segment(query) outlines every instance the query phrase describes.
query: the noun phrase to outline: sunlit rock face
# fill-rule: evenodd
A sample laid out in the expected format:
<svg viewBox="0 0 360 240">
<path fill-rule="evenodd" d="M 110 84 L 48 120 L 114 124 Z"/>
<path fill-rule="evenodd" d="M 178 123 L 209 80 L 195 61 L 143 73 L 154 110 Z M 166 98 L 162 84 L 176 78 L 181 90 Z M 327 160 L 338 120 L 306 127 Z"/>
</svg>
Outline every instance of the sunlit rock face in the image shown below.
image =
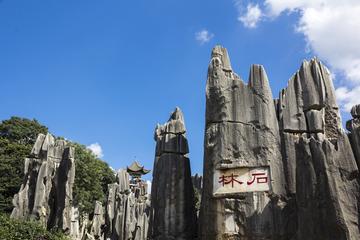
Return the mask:
<svg viewBox="0 0 360 240">
<path fill-rule="evenodd" d="M 309 61 L 304 61 L 299 69 L 290 80 L 287 88 L 280 93 L 278 105 L 280 130 L 282 139 L 282 146 L 289 198 L 292 205 L 290 206 L 296 214 L 288 217 L 288 223 L 297 221 L 297 225 L 292 225 L 292 233 L 299 239 L 359 239 L 359 211 L 358 207 L 359 197 L 358 169 L 348 137 L 342 129 L 338 107 L 336 103 L 334 88 L 328 69 L 316 58 Z"/>
<path fill-rule="evenodd" d="M 151 239 L 158 240 L 167 240 L 171 239 L 186 240 L 196 239 L 197 230 L 194 191 L 192 183 L 189 159 L 187 155 L 189 151 L 186 136 L 186 132 L 183 115 L 180 109 L 176 108 L 172 114 L 168 122 L 163 125 L 158 125 L 155 131 L 156 149 L 156 153 L 153 173 L 153 177 L 151 197 L 152 210 L 151 225 L 152 232 Z"/>
<path fill-rule="evenodd" d="M 77 232 L 71 227 L 76 225 L 74 221 L 72 205 L 73 187 L 75 174 L 74 149 L 68 145 L 67 141 L 55 139 L 51 134 L 39 134 L 31 152 L 30 157 L 25 159 L 24 181 L 18 194 L 13 197 L 14 208 L 11 217 L 21 219 L 30 219 L 39 220 L 43 225 L 49 229 L 56 228 L 62 229 L 65 233 Z"/>
<path fill-rule="evenodd" d="M 148 197 L 146 184 L 142 181 L 137 184 L 130 184 L 129 179 L 129 175 L 126 170 L 120 169 L 117 174 L 117 182 L 109 185 L 109 191 L 106 209 L 106 224 L 103 228 L 105 233 L 105 239 L 116 240 L 144 240 L 148 239 L 150 206 L 150 203 Z"/>
<path fill-rule="evenodd" d="M 226 49 L 217 45 L 212 52 L 206 88 L 206 118 L 204 156 L 204 172 L 202 202 L 200 214 L 200 239 L 346 239 L 360 239 L 359 230 L 359 184 L 358 169 L 352 149 L 356 152 L 359 143 L 358 110 L 355 106 L 352 111 L 354 119 L 348 123 L 351 138 L 352 148 L 347 136 L 341 128 L 340 118 L 330 74 L 326 67 L 318 60 L 304 61 L 300 68 L 289 81 L 287 88 L 282 90 L 278 99 L 274 100 L 264 68 L 259 65 L 253 65 L 250 70 L 249 80 L 247 85 L 233 72 Z"/>
<path fill-rule="evenodd" d="M 206 90 L 206 118 L 204 155 L 204 168 L 203 191 L 200 218 L 201 239 L 268 239 L 271 235 L 280 239 L 281 235 L 280 226 L 282 219 L 280 212 L 283 206 L 282 199 L 286 193 L 278 123 L 271 91 L 265 70 L 261 65 L 253 65 L 250 70 L 249 83 L 245 84 L 236 73 L 232 71 L 228 54 L 225 48 L 218 46 L 213 49 L 209 66 Z M 259 167 L 268 168 L 270 172 L 266 180 L 271 183 L 271 191 L 248 192 L 230 193 L 222 192 L 222 195 L 216 196 L 216 186 L 221 180 L 221 176 L 226 177 L 227 184 L 230 180 L 226 172 L 234 171 L 234 175 L 240 174 L 236 169 L 240 168 L 255 169 Z M 239 188 L 250 184 L 240 181 L 231 182 L 233 188 L 239 187 L 238 191 L 243 191 Z"/>
</svg>

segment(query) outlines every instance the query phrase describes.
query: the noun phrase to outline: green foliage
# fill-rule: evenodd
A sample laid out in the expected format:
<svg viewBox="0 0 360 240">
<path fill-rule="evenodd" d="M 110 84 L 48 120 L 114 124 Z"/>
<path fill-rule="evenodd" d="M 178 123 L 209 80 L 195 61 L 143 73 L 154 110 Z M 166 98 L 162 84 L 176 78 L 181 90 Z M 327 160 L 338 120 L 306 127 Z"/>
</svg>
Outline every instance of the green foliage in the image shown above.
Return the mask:
<svg viewBox="0 0 360 240">
<path fill-rule="evenodd" d="M 35 143 L 38 133 L 48 133 L 48 128 L 42 125 L 35 119 L 31 120 L 24 118 L 12 117 L 8 120 L 4 120 L 0 125 L 0 137 L 7 139 L 13 143 L 17 143 L 27 145 L 31 145 L 31 146 Z"/>
<path fill-rule="evenodd" d="M 38 133 L 47 133 L 47 128 L 38 123 L 36 120 L 32 120 L 16 117 L 11 117 L 11 119 L 2 121 L 0 124 L 0 194 L 0 212 L 10 213 L 12 209 L 12 198 L 19 190 L 23 178 L 24 158 L 28 156 L 31 151 L 32 147 L 36 140 Z"/>
<path fill-rule="evenodd" d="M 111 183 L 115 182 L 115 176 L 113 171 L 109 168 L 108 164 L 99 159 L 93 154 L 84 146 L 76 143 L 72 143 L 75 148 L 75 161 L 76 165 L 75 169 L 76 173 L 75 175 L 74 194 L 74 201 L 76 205 L 78 205 L 81 214 L 87 213 L 91 215 L 93 213 L 95 201 L 100 201 L 105 202 L 108 190 L 107 185 Z"/>
<path fill-rule="evenodd" d="M 43 228 L 39 223 L 32 221 L 24 221 L 11 219 L 6 215 L 0 213 L 0 240 L 58 240 L 70 240 L 65 235 L 59 232 L 53 232 L 55 231 L 50 232 Z"/>
</svg>

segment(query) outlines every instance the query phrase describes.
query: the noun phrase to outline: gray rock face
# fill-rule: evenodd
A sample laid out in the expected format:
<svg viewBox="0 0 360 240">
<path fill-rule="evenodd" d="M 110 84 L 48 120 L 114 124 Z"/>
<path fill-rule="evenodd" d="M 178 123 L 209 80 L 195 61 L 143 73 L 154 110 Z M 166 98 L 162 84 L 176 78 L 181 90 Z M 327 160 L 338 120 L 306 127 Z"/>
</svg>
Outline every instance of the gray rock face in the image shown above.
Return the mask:
<svg viewBox="0 0 360 240">
<path fill-rule="evenodd" d="M 195 239 L 197 232 L 196 215 L 194 197 L 194 190 L 192 185 L 190 165 L 189 159 L 187 155 L 189 151 L 187 140 L 185 135 L 186 131 L 182 112 L 178 107 L 172 114 L 168 122 L 163 125 L 158 125 L 155 131 L 156 149 L 156 153 L 154 165 L 151 197 L 152 211 L 151 223 L 152 231 L 151 239 L 158 240 L 181 239 L 186 240 Z"/>
<path fill-rule="evenodd" d="M 82 238 L 83 235 L 80 228 L 79 216 L 79 212 L 78 208 L 74 207 L 72 207 L 71 212 L 71 228 L 70 235 L 73 240 L 83 239 Z"/>
<path fill-rule="evenodd" d="M 347 130 L 350 132 L 349 135 L 350 140 L 352 147 L 357 163 L 358 167 L 360 166 L 360 104 L 352 107 L 351 111 L 351 115 L 354 116 L 352 120 L 347 121 L 346 126 Z"/>
<path fill-rule="evenodd" d="M 290 80 L 287 88 L 281 91 L 278 105 L 279 113 L 279 120 L 289 201 L 289 207 L 296 213 L 287 217 L 288 223 L 297 222 L 297 226 L 292 225 L 289 229 L 289 235 L 302 239 L 359 239 L 358 221 L 359 213 L 357 205 L 359 197 L 358 169 L 347 137 L 342 130 L 338 108 L 335 97 L 334 90 L 328 69 L 316 59 L 312 59 L 310 62 L 304 61 L 300 69 Z"/>
<path fill-rule="evenodd" d="M 105 222 L 104 207 L 103 207 L 101 202 L 97 201 L 96 201 L 95 205 L 94 214 L 90 230 L 90 235 L 94 237 L 94 239 L 98 239 L 100 240 L 104 239 L 104 226 Z"/>
<path fill-rule="evenodd" d="M 194 188 L 198 190 L 201 194 L 203 182 L 203 177 L 197 174 L 196 173 L 193 177 L 192 175 L 192 181 Z"/>
<path fill-rule="evenodd" d="M 205 140 L 204 177 L 202 201 L 200 216 L 200 227 L 201 239 L 305 239 L 309 240 L 360 239 L 359 226 L 359 172 L 354 156 L 359 156 L 360 150 L 359 118 L 360 106 L 354 107 L 351 112 L 354 118 L 347 123 L 354 152 L 348 138 L 341 128 L 340 118 L 334 90 L 329 72 L 318 60 L 304 61 L 299 71 L 289 80 L 288 87 L 282 90 L 278 100 L 273 100 L 265 71 L 262 66 L 256 65 L 251 67 L 249 81 L 247 85 L 232 71 L 226 49 L 218 46 L 213 49 L 208 75 L 206 91 L 206 117 Z M 252 167 L 266 167 L 270 168 L 271 188 L 265 191 L 227 193 L 219 196 L 215 195 L 216 173 L 220 171 Z"/>
<path fill-rule="evenodd" d="M 13 200 L 14 208 L 11 217 L 21 219 L 33 219 L 38 220 L 46 227 L 50 229 L 55 227 L 59 228 L 68 233 L 77 231 L 71 228 L 74 224 L 72 205 L 72 192 L 75 174 L 74 152 L 73 148 L 68 146 L 67 142 L 63 140 L 55 140 L 51 134 L 44 135 L 40 133 L 32 150 L 30 158 L 25 159 L 25 174 L 24 181 L 18 194 L 15 195 Z"/>
<path fill-rule="evenodd" d="M 106 239 L 117 240 L 146 240 L 148 235 L 150 204 L 147 193 L 147 188 L 146 184 L 142 182 L 136 185 L 130 185 L 129 180 L 129 175 L 126 170 L 120 169 L 117 175 L 118 182 L 109 185 L 109 191 L 106 209 L 106 223 L 107 227 L 106 232 Z"/>
<path fill-rule="evenodd" d="M 351 110 L 351 114 L 354 119 L 356 119 L 360 118 L 360 104 L 353 106 Z"/>
<path fill-rule="evenodd" d="M 335 142 L 327 140 L 319 140 L 313 137 L 308 138 L 302 137 L 296 145 L 297 158 L 296 167 L 296 192 L 297 214 L 298 227 L 297 230 L 297 239 L 359 239 L 359 211 L 358 207 L 359 199 L 358 172 L 351 148 L 346 135 L 340 133 Z"/>
<path fill-rule="evenodd" d="M 280 239 L 281 233 L 278 226 L 282 219 L 278 212 L 282 207 L 281 199 L 285 192 L 285 180 L 283 169 L 278 123 L 271 91 L 264 68 L 259 65 L 252 65 L 250 72 L 249 81 L 247 85 L 233 72 L 229 66 L 230 61 L 226 49 L 218 46 L 213 49 L 209 67 L 206 91 L 206 113 L 204 175 L 203 191 L 200 216 L 200 223 L 201 239 L 268 239 L 270 235 Z M 234 194 L 230 196 L 217 197 L 213 196 L 215 172 L 220 169 L 235 169 L 241 167 L 270 167 L 272 179 L 272 188 L 270 192 L 258 192 Z"/>
</svg>

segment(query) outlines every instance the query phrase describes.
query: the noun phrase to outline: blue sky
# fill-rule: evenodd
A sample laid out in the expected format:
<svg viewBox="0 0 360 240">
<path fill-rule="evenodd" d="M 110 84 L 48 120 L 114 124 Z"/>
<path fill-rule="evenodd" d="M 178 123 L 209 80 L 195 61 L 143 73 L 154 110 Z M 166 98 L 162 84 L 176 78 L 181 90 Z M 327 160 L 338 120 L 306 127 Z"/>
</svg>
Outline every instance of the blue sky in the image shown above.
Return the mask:
<svg viewBox="0 0 360 240">
<path fill-rule="evenodd" d="M 36 119 L 48 127 L 52 133 L 86 145 L 98 143 L 102 151 L 102 158 L 116 169 L 130 164 L 135 158 L 148 168 L 152 169 L 155 143 L 152 135 L 156 124 L 166 122 L 171 112 L 177 105 L 183 110 L 188 133 L 192 171 L 202 173 L 206 73 L 212 47 L 218 43 L 228 48 L 233 68 L 247 82 L 250 64 L 263 64 L 268 74 L 274 97 L 286 85 L 289 78 L 299 67 L 302 60 L 317 55 L 335 72 L 335 84 L 341 105 L 344 110 L 357 101 L 360 91 L 356 65 L 360 55 L 359 51 L 352 51 L 354 67 L 349 70 L 346 64 L 335 60 L 340 56 L 348 56 L 348 49 L 339 49 L 333 54 L 333 45 L 318 43 L 320 29 L 308 29 L 312 22 L 311 14 L 321 13 L 324 7 L 337 8 L 334 0 L 322 1 L 320 6 L 305 0 L 294 6 L 290 0 L 243 1 L 219 0 L 178 1 L 172 0 L 144 0 L 130 1 L 108 0 L 1 0 L 0 5 L 0 58 L 1 104 L 0 119 L 6 119 L 13 115 Z M 350 44 L 335 37 L 337 46 Z M 349 4 L 354 8 L 354 3 L 348 0 Z"/>
</svg>

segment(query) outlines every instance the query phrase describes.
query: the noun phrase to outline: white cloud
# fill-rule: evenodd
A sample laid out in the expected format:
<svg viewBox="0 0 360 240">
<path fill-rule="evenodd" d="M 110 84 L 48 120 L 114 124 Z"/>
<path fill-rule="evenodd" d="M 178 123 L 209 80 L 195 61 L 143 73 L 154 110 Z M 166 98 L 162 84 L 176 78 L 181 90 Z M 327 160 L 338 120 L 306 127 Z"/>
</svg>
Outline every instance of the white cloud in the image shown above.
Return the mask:
<svg viewBox="0 0 360 240">
<path fill-rule="evenodd" d="M 208 30 L 204 29 L 200 31 L 195 33 L 195 38 L 201 45 L 206 43 L 210 41 L 214 36 L 214 34 L 210 33 Z"/>
<path fill-rule="evenodd" d="M 304 35 L 308 46 L 311 50 L 329 65 L 332 71 L 344 77 L 343 81 L 338 82 L 337 97 L 342 109 L 347 111 L 351 104 L 359 103 L 356 97 L 360 98 L 360 49 L 359 45 L 360 41 L 360 0 L 265 0 L 262 6 L 248 4 L 248 10 L 246 14 L 240 18 L 244 18 L 243 25 L 250 27 L 255 27 L 258 22 L 262 20 L 271 20 L 284 13 L 289 14 L 294 12 L 298 13 L 300 17 L 296 26 L 296 31 Z M 253 25 L 245 21 L 247 15 L 251 16 L 250 11 L 257 12 L 251 8 L 254 7 L 259 8 L 258 17 L 253 17 Z M 241 4 L 241 0 L 235 0 L 238 11 Z"/>
<path fill-rule="evenodd" d="M 239 16 L 238 19 L 238 20 L 242 22 L 245 27 L 250 28 L 256 28 L 258 23 L 261 19 L 263 14 L 258 4 L 254 5 L 250 3 L 250 4 L 247 5 L 247 10 L 245 14 Z M 241 8 L 239 10 L 241 13 Z"/>
<path fill-rule="evenodd" d="M 92 143 L 94 144 L 89 144 L 91 145 L 87 146 L 87 150 L 88 148 L 95 156 L 99 158 L 103 157 L 103 151 L 101 145 L 98 143 Z"/>
<path fill-rule="evenodd" d="M 350 111 L 353 105 L 360 104 L 360 86 L 357 86 L 357 87 L 350 89 L 349 89 L 346 87 L 340 87 L 336 89 L 336 96 L 338 101 L 342 107 L 346 112 L 350 112 Z"/>
</svg>

